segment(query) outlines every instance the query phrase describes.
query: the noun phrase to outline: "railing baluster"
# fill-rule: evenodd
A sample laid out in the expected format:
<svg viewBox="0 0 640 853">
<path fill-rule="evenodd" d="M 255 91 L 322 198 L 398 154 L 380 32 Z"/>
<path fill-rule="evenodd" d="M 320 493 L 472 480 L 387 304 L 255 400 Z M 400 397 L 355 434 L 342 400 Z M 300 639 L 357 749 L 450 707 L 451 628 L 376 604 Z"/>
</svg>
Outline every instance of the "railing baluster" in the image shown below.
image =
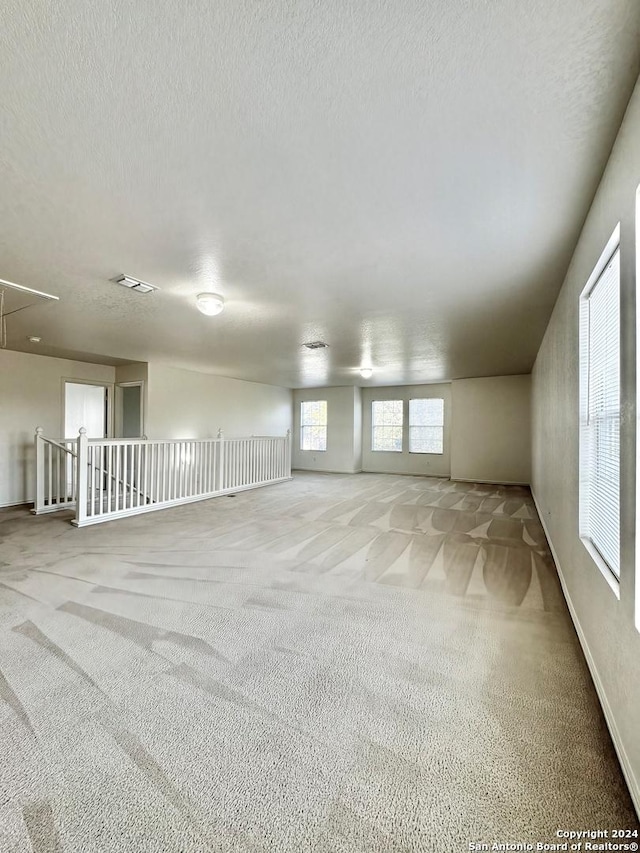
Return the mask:
<svg viewBox="0 0 640 853">
<path fill-rule="evenodd" d="M 120 511 L 120 475 L 122 456 L 122 445 L 116 445 L 115 462 L 115 477 L 113 482 L 114 494 L 114 511 Z"/>
<path fill-rule="evenodd" d="M 88 445 L 88 505 L 87 509 L 88 515 L 93 516 L 95 513 L 95 504 L 94 487 L 95 483 L 94 456 L 95 445 Z"/>
<path fill-rule="evenodd" d="M 161 483 L 161 488 L 160 499 L 163 503 L 166 499 L 166 451 L 167 445 L 163 443 L 164 444 L 159 445 L 159 459 Z"/>
<path fill-rule="evenodd" d="M 128 503 L 129 509 L 133 508 L 134 492 L 133 482 L 135 471 L 135 458 L 134 460 L 135 450 L 134 445 L 129 442 L 127 445 L 127 473 L 124 479 L 124 486 L 128 494 Z"/>
<path fill-rule="evenodd" d="M 137 495 L 136 506 L 140 507 L 140 497 L 142 486 L 141 471 L 142 473 L 142 462 L 141 458 L 143 447 L 139 442 L 137 445 L 138 456 L 137 461 Z"/>
<path fill-rule="evenodd" d="M 168 472 L 170 485 L 169 488 L 168 496 L 170 500 L 175 498 L 176 461 L 177 447 L 174 443 L 169 446 L 169 455 Z"/>
<path fill-rule="evenodd" d="M 179 485 L 180 477 L 180 443 L 173 445 L 174 453 L 174 461 L 172 465 L 173 471 L 173 492 L 171 496 L 174 499 L 179 498 L 179 493 L 180 489 Z"/>
<path fill-rule="evenodd" d="M 102 514 L 104 510 L 103 498 L 104 478 L 104 450 L 102 445 L 97 445 L 96 447 L 98 464 L 95 474 L 98 486 L 98 514 Z"/>
<path fill-rule="evenodd" d="M 150 445 L 149 456 L 149 468 L 148 483 L 145 498 L 145 503 L 149 504 L 155 500 L 156 488 L 155 478 L 156 450 L 156 444 L 154 443 Z"/>
<path fill-rule="evenodd" d="M 65 442 L 65 446 L 67 450 L 65 457 L 65 475 L 67 492 L 69 492 L 69 485 L 70 487 L 70 493 L 68 496 L 69 503 L 74 503 L 76 496 L 75 478 L 76 468 L 74 459 L 71 454 L 72 450 L 72 442 Z"/>
<path fill-rule="evenodd" d="M 47 481 L 48 505 L 51 506 L 53 502 L 52 499 L 52 479 L 51 475 L 52 469 L 52 446 L 47 444 L 47 456 L 46 463 L 47 477 Z"/>
</svg>

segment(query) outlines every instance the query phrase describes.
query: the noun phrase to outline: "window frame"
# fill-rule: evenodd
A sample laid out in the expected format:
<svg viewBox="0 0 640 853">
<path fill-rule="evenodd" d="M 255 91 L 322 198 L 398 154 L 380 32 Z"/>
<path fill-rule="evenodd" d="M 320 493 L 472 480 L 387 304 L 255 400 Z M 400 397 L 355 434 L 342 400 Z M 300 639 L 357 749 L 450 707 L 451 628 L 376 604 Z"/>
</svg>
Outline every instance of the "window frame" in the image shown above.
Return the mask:
<svg viewBox="0 0 640 853">
<path fill-rule="evenodd" d="M 636 255 L 634 288 L 636 302 L 635 331 L 635 361 L 636 371 L 635 394 L 635 412 L 636 416 L 635 429 L 636 448 L 635 471 L 635 501 L 634 514 L 636 518 L 635 533 L 635 610 L 634 619 L 636 630 L 640 632 L 640 524 L 637 520 L 640 507 L 640 296 L 638 292 L 638 286 L 640 282 L 640 184 L 636 189 L 634 233 Z"/>
<path fill-rule="evenodd" d="M 323 453 L 327 452 L 328 444 L 328 400 L 306 400 L 300 401 L 300 431 L 299 435 L 300 441 L 300 452 Z M 304 446 L 305 434 L 305 429 L 312 428 L 316 428 L 320 427 L 324 428 L 324 448 L 320 449 L 316 448 L 308 448 Z M 315 423 L 313 424 L 304 422 L 304 407 L 310 404 L 324 404 L 324 423 Z"/>
<path fill-rule="evenodd" d="M 377 399 L 371 400 L 371 452 L 380 453 L 403 453 L 405 441 L 405 414 L 404 410 L 405 402 L 402 398 L 400 399 Z M 399 428 L 401 432 L 400 448 L 391 450 L 383 448 L 377 448 L 375 445 L 375 430 L 383 428 Z M 400 405 L 401 420 L 400 424 L 376 423 L 375 419 L 374 410 L 376 403 L 383 404 L 395 403 Z"/>
<path fill-rule="evenodd" d="M 600 548 L 593 536 L 594 530 L 589 518 L 592 508 L 591 502 L 594 467 L 590 442 L 594 440 L 595 428 L 590 426 L 592 385 L 590 372 L 593 334 L 590 319 L 590 301 L 610 266 L 617 256 L 620 265 L 620 224 L 618 223 L 597 262 L 579 298 L 579 463 L 578 467 L 579 493 L 578 533 L 581 541 L 594 562 L 618 599 L 620 595 L 621 497 L 620 408 L 621 396 L 620 368 L 622 343 L 621 338 L 621 309 L 620 302 L 621 278 L 619 269 L 617 283 L 618 338 L 616 356 L 618 360 L 618 403 L 617 416 L 618 444 L 617 475 L 618 502 L 617 509 L 617 528 L 618 568 L 611 564 Z M 605 418 L 611 419 L 611 415 L 605 413 Z"/>
<path fill-rule="evenodd" d="M 410 397 L 408 401 L 407 435 L 408 437 L 408 451 L 410 454 L 439 456 L 444 456 L 445 438 L 445 401 L 444 397 L 438 396 L 422 396 L 420 397 Z M 417 424 L 412 425 L 411 416 L 411 405 L 414 401 L 418 402 L 425 400 L 439 400 L 442 404 L 442 424 L 427 425 Z M 415 428 L 425 427 L 430 428 L 439 428 L 441 431 L 441 451 L 435 451 L 411 450 L 412 426 Z"/>
</svg>

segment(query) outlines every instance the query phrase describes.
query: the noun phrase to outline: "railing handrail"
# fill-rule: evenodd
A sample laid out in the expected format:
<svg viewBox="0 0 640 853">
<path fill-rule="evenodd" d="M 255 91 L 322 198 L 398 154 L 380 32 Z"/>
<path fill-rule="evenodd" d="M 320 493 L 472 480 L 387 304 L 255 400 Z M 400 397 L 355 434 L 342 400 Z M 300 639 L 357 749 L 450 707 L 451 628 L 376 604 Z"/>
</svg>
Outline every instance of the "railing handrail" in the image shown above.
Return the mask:
<svg viewBox="0 0 640 853">
<path fill-rule="evenodd" d="M 281 440 L 287 438 L 286 434 L 281 435 L 260 435 L 225 437 L 220 436 L 203 439 L 188 438 L 166 439 L 132 438 L 88 438 L 89 444 L 99 444 L 107 446 L 121 444 L 135 445 L 154 444 L 178 444 L 185 443 L 200 444 L 223 441 L 225 442 L 244 441 L 255 439 Z"/>
<path fill-rule="evenodd" d="M 47 438 L 43 433 L 39 427 L 36 431 L 37 436 L 42 440 L 57 447 L 67 453 L 77 458 L 77 453 L 64 445 L 61 442 L 77 443 L 77 438 L 73 439 L 55 439 Z"/>
</svg>

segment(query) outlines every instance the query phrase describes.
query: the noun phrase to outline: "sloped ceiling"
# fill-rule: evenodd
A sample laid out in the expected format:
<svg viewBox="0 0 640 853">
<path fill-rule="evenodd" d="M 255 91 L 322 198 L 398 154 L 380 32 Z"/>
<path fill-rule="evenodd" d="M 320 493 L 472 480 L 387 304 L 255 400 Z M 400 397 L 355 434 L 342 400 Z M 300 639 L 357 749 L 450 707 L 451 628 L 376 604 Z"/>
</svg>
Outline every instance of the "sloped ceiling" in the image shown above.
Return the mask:
<svg viewBox="0 0 640 853">
<path fill-rule="evenodd" d="M 635 0 L 477 0 L 330 2 L 208 0 L 101 3 L 6 0 L 0 56 L 2 128 L 0 215 L 0 277 L 58 295 L 61 301 L 19 312 L 8 321 L 9 348 L 36 351 L 26 336 L 40 334 L 47 352 L 133 360 L 157 360 L 214 373 L 289 386 L 410 383 L 529 371 L 638 72 L 640 56 L 640 4 Z M 195 295 L 206 289 L 224 293 L 227 308 L 219 317 L 206 318 L 195 310 Z M 136 276 L 161 288 L 150 297 L 128 292 L 111 281 L 121 272 Z M 375 367 L 374 379 L 363 384 L 356 369 L 365 363 Z M 330 348 L 312 353 L 301 345 L 318 338 Z"/>
</svg>

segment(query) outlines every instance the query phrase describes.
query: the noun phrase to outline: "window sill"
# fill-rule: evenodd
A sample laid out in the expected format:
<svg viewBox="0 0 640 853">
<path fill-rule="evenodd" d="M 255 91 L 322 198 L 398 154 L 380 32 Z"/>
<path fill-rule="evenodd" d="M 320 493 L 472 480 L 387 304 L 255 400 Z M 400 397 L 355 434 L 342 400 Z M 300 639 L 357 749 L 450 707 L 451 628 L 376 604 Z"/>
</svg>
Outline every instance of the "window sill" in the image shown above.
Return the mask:
<svg viewBox="0 0 640 853">
<path fill-rule="evenodd" d="M 589 554 L 613 592 L 617 599 L 620 600 L 620 582 L 601 555 L 588 538 L 580 536 L 581 541 Z"/>
</svg>

